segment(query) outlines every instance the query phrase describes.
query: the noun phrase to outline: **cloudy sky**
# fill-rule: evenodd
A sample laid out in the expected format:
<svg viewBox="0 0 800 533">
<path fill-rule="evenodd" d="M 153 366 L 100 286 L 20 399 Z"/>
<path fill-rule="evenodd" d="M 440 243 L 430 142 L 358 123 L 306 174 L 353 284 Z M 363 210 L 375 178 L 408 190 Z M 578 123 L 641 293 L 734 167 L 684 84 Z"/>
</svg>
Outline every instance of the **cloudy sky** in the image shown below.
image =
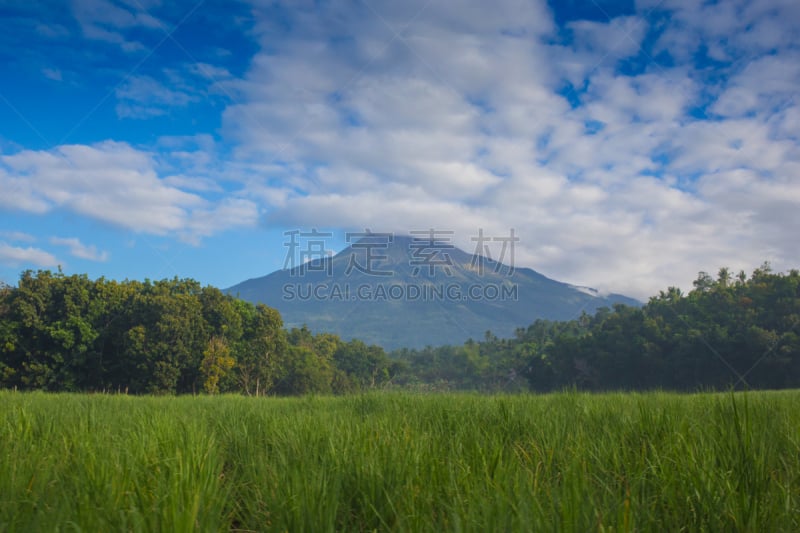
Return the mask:
<svg viewBox="0 0 800 533">
<path fill-rule="evenodd" d="M 472 252 L 471 239 L 481 228 L 486 235 L 519 235 L 515 261 L 557 279 L 644 298 L 674 284 L 688 290 L 699 269 L 714 272 L 721 266 L 750 271 L 768 259 L 777 271 L 800 267 L 800 4 L 795 0 L 644 0 L 640 2 L 504 0 L 406 0 L 253 2 L 128 0 L 0 1 L 0 280 L 13 284 L 23 269 L 63 267 L 65 272 L 120 278 L 192 277 L 221 288 L 284 266 L 286 231 L 331 231 L 330 248 L 342 249 L 346 231 L 410 231 L 431 228 L 453 232 L 454 243 Z"/>
</svg>

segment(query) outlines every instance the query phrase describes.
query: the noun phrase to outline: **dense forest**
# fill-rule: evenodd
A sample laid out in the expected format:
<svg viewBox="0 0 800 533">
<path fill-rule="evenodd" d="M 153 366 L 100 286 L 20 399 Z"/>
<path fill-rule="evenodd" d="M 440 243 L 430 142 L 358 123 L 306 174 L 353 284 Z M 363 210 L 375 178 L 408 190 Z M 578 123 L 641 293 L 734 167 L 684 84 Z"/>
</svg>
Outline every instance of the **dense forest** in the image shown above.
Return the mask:
<svg viewBox="0 0 800 533">
<path fill-rule="evenodd" d="M 498 339 L 488 332 L 482 342 L 468 342 L 462 346 L 400 351 L 394 354 L 407 370 L 395 380 L 402 383 L 424 383 L 436 388 L 515 390 L 531 388 L 540 391 L 572 387 L 588 390 L 641 390 L 658 388 L 672 390 L 771 388 L 800 388 L 800 272 L 793 270 L 789 274 L 773 273 L 766 263 L 748 277 L 743 271 L 734 277 L 727 268 L 721 268 L 716 279 L 704 272 L 699 273 L 692 291 L 685 295 L 675 286 L 661 292 L 640 308 L 619 305 L 566 322 L 537 321 L 527 328 L 520 328 L 513 339 Z"/>
<path fill-rule="evenodd" d="M 539 321 L 518 330 L 514 339 L 499 339 L 487 332 L 484 339 L 459 345 L 387 353 L 379 347 L 325 333 L 314 334 L 306 328 L 284 330 L 279 312 L 263 305 L 253 305 L 191 280 L 117 281 L 45 271 L 24 271 L 17 287 L 0 286 L 0 387 L 57 391 L 113 391 L 157 394 L 238 392 L 251 395 L 269 394 L 344 393 L 373 388 L 398 387 L 431 390 L 549 390 L 571 387 L 589 390 L 767 388 L 800 387 L 800 272 L 773 273 L 766 263 L 749 277 L 743 272 L 734 277 L 723 267 L 716 278 L 701 272 L 688 295 L 673 286 L 640 308 L 620 305 L 566 322 Z"/>
<path fill-rule="evenodd" d="M 57 391 L 115 391 L 137 393 L 241 392 L 247 394 L 341 393 L 380 385 L 388 379 L 390 363 L 383 349 L 357 341 L 345 342 L 331 334 L 312 335 L 306 328 L 284 331 L 279 312 L 260 304 L 256 306 L 222 293 L 218 288 L 204 287 L 194 280 L 132 281 L 91 280 L 84 276 L 40 271 L 23 273 L 17 287 L 0 287 L 0 387 Z"/>
</svg>

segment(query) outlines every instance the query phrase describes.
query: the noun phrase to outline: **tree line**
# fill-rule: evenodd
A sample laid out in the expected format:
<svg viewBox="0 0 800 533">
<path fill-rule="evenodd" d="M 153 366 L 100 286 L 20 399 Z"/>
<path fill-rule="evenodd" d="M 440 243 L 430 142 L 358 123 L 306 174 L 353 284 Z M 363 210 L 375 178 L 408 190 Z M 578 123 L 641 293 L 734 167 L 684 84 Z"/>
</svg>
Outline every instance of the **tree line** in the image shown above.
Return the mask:
<svg viewBox="0 0 800 533">
<path fill-rule="evenodd" d="M 742 271 L 735 277 L 724 267 L 715 278 L 702 271 L 688 294 L 672 286 L 640 307 L 618 305 L 565 322 L 539 321 L 518 330 L 512 339 L 500 339 L 488 332 L 481 341 L 470 340 L 460 346 L 429 347 L 421 350 L 402 349 L 388 354 L 380 347 L 326 333 L 313 333 L 305 327 L 285 330 L 278 311 L 263 305 L 253 305 L 190 279 L 117 281 L 46 271 L 24 271 L 17 287 L 0 286 L 0 387 L 57 391 L 113 391 L 154 394 L 237 392 L 250 395 L 274 394 L 343 393 L 381 387 L 397 387 L 429 390 L 546 391 L 569 387 L 587 390 L 643 390 L 657 388 L 680 390 L 740 388 L 800 388 L 800 272 L 774 273 L 766 263 L 748 276 Z"/>
<path fill-rule="evenodd" d="M 313 334 L 306 328 L 284 330 L 279 312 L 264 305 L 253 305 L 190 279 L 151 281 L 118 281 L 46 271 L 27 271 L 22 274 L 17 287 L 0 286 L 0 387 L 57 391 L 116 391 L 137 394 L 154 394 L 238 392 L 253 395 L 270 394 L 343 393 L 381 385 L 388 379 L 391 363 L 382 348 L 355 340 L 347 342 L 332 334 Z"/>
<path fill-rule="evenodd" d="M 543 391 L 572 387 L 584 390 L 644 390 L 657 388 L 688 391 L 704 389 L 753 388 L 800 388 L 800 272 L 776 273 L 765 263 L 748 277 L 743 271 L 734 277 L 727 268 L 720 269 L 716 278 L 702 271 L 688 294 L 675 287 L 662 291 L 641 307 L 618 305 L 565 322 L 538 321 L 526 328 L 517 329 L 514 339 L 499 339 L 488 332 L 481 342 L 469 341 L 463 345 L 399 351 L 394 354 L 402 370 L 395 382 L 440 389 L 532 390 Z"/>
</svg>

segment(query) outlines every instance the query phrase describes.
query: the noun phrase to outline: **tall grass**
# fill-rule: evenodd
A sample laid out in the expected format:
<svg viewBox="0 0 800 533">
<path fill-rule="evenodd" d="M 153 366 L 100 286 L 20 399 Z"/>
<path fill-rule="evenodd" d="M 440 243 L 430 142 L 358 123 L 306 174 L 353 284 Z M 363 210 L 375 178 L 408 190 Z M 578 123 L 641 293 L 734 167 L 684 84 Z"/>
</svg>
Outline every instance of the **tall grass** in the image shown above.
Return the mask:
<svg viewBox="0 0 800 533">
<path fill-rule="evenodd" d="M 589 395 L 572 392 L 540 396 L 419 395 L 395 393 L 335 398 L 259 399 L 236 397 L 143 397 L 0 393 L 0 531 L 415 531 L 800 531 L 800 391 L 729 394 L 674 395 L 662 393 Z"/>
</svg>

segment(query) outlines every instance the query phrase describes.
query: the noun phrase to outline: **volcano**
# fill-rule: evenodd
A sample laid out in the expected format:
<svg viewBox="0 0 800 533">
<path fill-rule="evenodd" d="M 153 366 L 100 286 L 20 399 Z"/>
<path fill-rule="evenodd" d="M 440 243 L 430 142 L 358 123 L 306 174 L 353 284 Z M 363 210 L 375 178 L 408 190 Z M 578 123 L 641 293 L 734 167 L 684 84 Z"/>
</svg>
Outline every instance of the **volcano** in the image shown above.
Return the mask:
<svg viewBox="0 0 800 533">
<path fill-rule="evenodd" d="M 313 332 L 331 332 L 345 339 L 358 338 L 369 344 L 377 344 L 388 350 L 462 343 L 469 339 L 481 340 L 488 331 L 500 337 L 511 337 L 517 328 L 526 327 L 537 319 L 569 320 L 618 303 L 640 307 L 640 302 L 619 294 L 601 295 L 598 291 L 553 280 L 531 269 L 514 267 L 512 261 L 496 261 L 483 255 L 470 254 L 438 238 L 374 234 L 362 238 L 335 255 L 315 254 L 308 250 L 299 253 L 298 264 L 230 287 L 225 292 L 254 303 L 262 303 L 279 310 L 287 328 L 307 325 Z"/>
</svg>

